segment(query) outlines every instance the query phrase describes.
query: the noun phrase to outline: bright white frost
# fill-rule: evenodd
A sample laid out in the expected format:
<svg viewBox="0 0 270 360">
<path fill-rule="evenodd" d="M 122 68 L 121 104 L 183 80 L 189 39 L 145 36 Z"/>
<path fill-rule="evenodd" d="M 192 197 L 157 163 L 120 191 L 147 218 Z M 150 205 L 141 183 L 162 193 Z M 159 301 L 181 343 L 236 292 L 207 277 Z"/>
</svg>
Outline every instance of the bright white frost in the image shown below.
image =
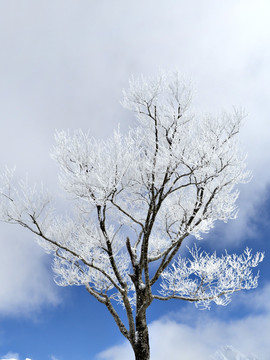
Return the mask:
<svg viewBox="0 0 270 360">
<path fill-rule="evenodd" d="M 138 156 L 138 148 L 140 141 L 136 132 L 132 131 L 125 137 L 121 135 L 119 131 L 115 131 L 113 138 L 106 141 L 99 141 L 78 130 L 72 136 L 67 132 L 62 131 L 56 133 L 55 137 L 56 143 L 52 156 L 58 163 L 60 167 L 60 183 L 67 192 L 73 195 L 77 198 L 86 199 L 90 204 L 97 205 L 103 205 L 107 200 L 111 198 L 116 189 L 120 186 L 130 168 L 130 161 L 134 159 Z"/>
<path fill-rule="evenodd" d="M 250 249 L 246 248 L 243 254 L 239 256 L 234 254 L 232 255 L 227 254 L 217 258 L 216 253 L 210 255 L 205 252 L 201 252 L 195 247 L 190 251 L 191 259 L 184 259 L 180 257 L 172 264 L 171 268 L 164 271 L 161 276 L 162 280 L 160 293 L 166 297 L 168 296 L 193 299 L 193 298 L 200 299 L 198 303 L 201 308 L 209 308 L 211 301 L 215 302 L 218 305 L 227 305 L 231 299 L 231 294 L 242 289 L 251 289 L 257 287 L 259 274 L 253 277 L 252 272 L 252 268 L 256 267 L 264 258 L 264 254 L 256 253 L 253 257 Z"/>
<path fill-rule="evenodd" d="M 11 170 L 7 169 L 0 177 L 0 191 L 1 199 L 0 208 L 1 220 L 11 223 L 19 224 L 25 227 L 29 227 L 33 224 L 34 220 L 39 221 L 39 226 L 47 229 L 50 225 L 53 212 L 49 205 L 51 201 L 51 197 L 44 189 L 42 185 L 38 187 L 29 183 L 28 179 L 20 180 L 16 188 L 14 181 L 14 175 L 15 169 Z"/>
<path fill-rule="evenodd" d="M 225 305 L 233 291 L 257 287 L 257 276 L 253 277 L 251 271 L 262 259 L 263 255 L 257 255 L 253 258 L 248 249 L 240 256 L 227 254 L 221 258 L 192 250 L 190 259 L 179 258 L 169 267 L 171 262 L 187 236 L 192 235 L 199 239 L 213 227 L 216 220 L 225 221 L 236 218 L 237 210 L 235 203 L 238 196 L 236 185 L 248 181 L 250 175 L 245 169 L 245 158 L 239 150 L 238 134 L 244 114 L 238 110 L 218 116 L 206 115 L 197 116 L 190 111 L 191 91 L 177 74 L 168 74 L 151 80 L 131 80 L 129 90 L 124 93 L 123 106 L 135 112 L 138 124 L 125 135 L 116 130 L 110 140 L 97 140 L 79 130 L 72 135 L 64 131 L 56 132 L 56 143 L 52 156 L 60 168 L 60 183 L 73 204 L 73 214 L 70 218 L 56 216 L 49 205 L 50 197 L 41 189 L 33 188 L 23 181 L 15 189 L 12 185 L 12 174 L 7 171 L 2 177 L 1 198 L 1 218 L 5 221 L 22 225 L 35 233 L 41 245 L 55 256 L 53 268 L 58 285 L 85 285 L 90 293 L 107 306 L 112 314 L 111 299 L 123 304 L 129 317 L 136 290 L 147 289 L 149 298 L 164 300 L 174 297 L 196 302 L 208 308 L 210 301 Z M 149 290 L 162 276 L 160 295 L 154 295 Z M 156 266 L 150 267 L 151 262 L 156 262 Z"/>
<path fill-rule="evenodd" d="M 231 346 L 225 346 L 210 357 L 210 360 L 259 360 L 256 356 L 252 355 L 250 356 L 246 356 L 241 353 L 237 350 L 235 349 Z"/>
</svg>

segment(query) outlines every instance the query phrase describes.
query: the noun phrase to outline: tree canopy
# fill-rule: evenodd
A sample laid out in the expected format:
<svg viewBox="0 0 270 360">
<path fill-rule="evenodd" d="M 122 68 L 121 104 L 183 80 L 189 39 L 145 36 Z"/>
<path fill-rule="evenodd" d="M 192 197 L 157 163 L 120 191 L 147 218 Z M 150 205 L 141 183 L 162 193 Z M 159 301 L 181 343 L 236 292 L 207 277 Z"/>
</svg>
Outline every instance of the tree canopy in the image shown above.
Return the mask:
<svg viewBox="0 0 270 360">
<path fill-rule="evenodd" d="M 7 222 L 21 225 L 35 234 L 38 242 L 46 251 L 54 255 L 53 269 L 56 283 L 62 286 L 73 285 L 83 285 L 95 298 L 106 306 L 116 322 L 122 334 L 130 341 L 137 359 L 149 359 L 149 345 L 146 312 L 153 300 L 168 300 L 174 298 L 192 302 L 207 309 L 212 301 L 221 306 L 228 303 L 233 292 L 257 287 L 258 275 L 253 276 L 252 271 L 264 257 L 260 252 L 252 256 L 249 248 L 241 255 L 210 255 L 196 247 L 190 249 L 190 255 L 187 259 L 177 255 L 185 239 L 190 236 L 200 239 L 212 228 L 217 220 L 226 221 L 237 218 L 236 201 L 239 193 L 236 186 L 249 180 L 251 174 L 246 170 L 245 155 L 241 153 L 238 134 L 245 114 L 236 108 L 230 113 L 224 112 L 217 117 L 209 114 L 197 115 L 191 111 L 191 89 L 177 73 L 161 75 L 154 79 L 131 79 L 128 90 L 124 92 L 123 105 L 136 114 L 137 122 L 125 135 L 118 128 L 109 140 L 98 140 L 79 130 L 71 134 L 67 131 L 58 131 L 55 136 L 56 144 L 51 155 L 60 168 L 60 183 L 71 201 L 73 213 L 69 216 L 55 214 L 50 196 L 43 188 L 33 187 L 23 181 L 14 187 L 12 183 L 12 171 L 7 170 L 2 177 L 1 198 L 1 219 Z M 117 311 L 117 303 L 121 303 L 126 312 L 128 327 Z"/>
</svg>

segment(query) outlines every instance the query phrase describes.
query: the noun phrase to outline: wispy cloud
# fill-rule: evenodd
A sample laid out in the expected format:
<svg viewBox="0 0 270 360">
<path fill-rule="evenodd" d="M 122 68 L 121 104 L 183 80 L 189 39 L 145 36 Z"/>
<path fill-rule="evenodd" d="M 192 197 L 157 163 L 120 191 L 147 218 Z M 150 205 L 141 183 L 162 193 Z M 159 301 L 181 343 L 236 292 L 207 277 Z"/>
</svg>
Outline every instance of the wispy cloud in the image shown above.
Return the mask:
<svg viewBox="0 0 270 360">
<path fill-rule="evenodd" d="M 51 360 L 59 360 L 59 358 L 53 355 L 51 355 Z"/>
<path fill-rule="evenodd" d="M 48 265 L 46 261 L 50 260 L 43 256 L 41 249 L 37 245 L 33 246 L 32 242 L 25 239 L 24 234 L 21 229 L 11 228 L 1 232 L 0 242 L 1 246 L 0 259 L 0 315 L 29 315 L 38 310 L 43 306 L 49 304 L 54 306 L 59 303 L 58 288 L 53 282 L 51 274 L 48 271 Z"/>
<path fill-rule="evenodd" d="M 0 360 L 19 360 L 19 354 L 13 353 L 9 353 L 11 352 L 7 353 L 8 354 L 4 355 L 3 356 Z"/>
<path fill-rule="evenodd" d="M 10 352 L 6 354 L 1 357 L 0 360 L 20 360 L 19 354 L 17 353 Z M 59 360 L 58 358 L 53 355 L 51 355 L 51 360 Z M 27 357 L 27 358 L 24 359 L 26 360 L 33 360 Z"/>
<path fill-rule="evenodd" d="M 10 352 L 2 356 L 0 360 L 19 360 L 19 354 L 17 353 Z"/>
<path fill-rule="evenodd" d="M 19 359 L 19 354 L 17 353 L 10 352 L 8 353 L 2 357 L 1 358 L 0 360 L 19 360 L 20 358 Z M 32 360 L 29 358 L 25 358 L 25 360 Z"/>
</svg>

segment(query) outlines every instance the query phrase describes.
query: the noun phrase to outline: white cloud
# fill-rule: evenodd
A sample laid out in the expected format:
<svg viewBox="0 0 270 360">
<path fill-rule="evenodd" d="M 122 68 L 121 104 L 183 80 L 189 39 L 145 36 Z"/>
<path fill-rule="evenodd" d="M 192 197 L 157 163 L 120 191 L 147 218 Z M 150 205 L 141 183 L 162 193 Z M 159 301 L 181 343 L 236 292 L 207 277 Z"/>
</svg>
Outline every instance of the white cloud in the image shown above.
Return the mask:
<svg viewBox="0 0 270 360">
<path fill-rule="evenodd" d="M 8 353 L 0 357 L 0 360 L 19 360 L 20 358 L 19 354 L 18 353 L 8 352 Z M 58 360 L 58 358 L 56 358 L 56 357 L 52 355 L 51 358 L 51 360 Z M 27 358 L 24 359 L 26 360 L 33 360 L 27 357 Z"/>
<path fill-rule="evenodd" d="M 51 360 L 59 360 L 58 357 L 57 357 L 53 355 L 51 355 Z"/>
<path fill-rule="evenodd" d="M 10 352 L 4 355 L 3 356 L 0 360 L 19 360 L 19 354 L 17 353 Z"/>
<path fill-rule="evenodd" d="M 2 357 L 1 358 L 0 360 L 19 360 L 19 354 L 17 353 L 10 352 L 8 353 Z M 32 360 L 29 358 L 25 358 L 25 360 Z"/>
<path fill-rule="evenodd" d="M 226 346 L 216 352 L 212 357 L 211 355 L 211 360 L 257 360 L 259 359 L 254 356 L 248 357 L 232 347 L 233 346 Z"/>
<path fill-rule="evenodd" d="M 58 288 L 53 282 L 51 274 L 49 273 L 47 264 L 48 258 L 43 253 L 41 249 L 32 241 L 25 239 L 26 232 L 22 229 L 13 227 L 2 226 L 0 241 L 1 250 L 0 255 L 0 315 L 29 315 L 40 309 L 40 307 L 47 305 L 56 305 L 59 303 Z"/>
<path fill-rule="evenodd" d="M 11 358 L 7 356 L 15 356 L 13 355 L 6 355 L 5 358 L 1 359 L 0 360 L 19 360 L 19 358 L 17 357 L 15 358 L 13 357 Z M 25 360 L 32 360 L 30 358 L 26 358 Z"/>
<path fill-rule="evenodd" d="M 193 78 L 198 88 L 195 100 L 196 107 L 210 112 L 240 104 L 245 107 L 249 115 L 243 136 L 249 155 L 248 163 L 254 174 L 254 179 L 245 189 L 241 198 L 239 220 L 228 223 L 226 239 L 241 239 L 257 230 L 250 220 L 256 213 L 266 193 L 270 178 L 270 153 L 267 149 L 270 141 L 270 124 L 269 120 L 270 48 L 268 12 L 269 0 L 231 0 L 215 3 L 211 0 L 197 1 L 154 0 L 129 2 L 122 0 L 111 2 L 80 2 L 80 6 L 70 0 L 43 3 L 32 0 L 26 2 L 16 1 L 0 3 L 0 31 L 5 35 L 0 40 L 3 55 L 0 60 L 0 116 L 2 120 L 0 138 L 0 164 L 18 165 L 20 173 L 28 172 L 30 178 L 39 178 L 55 187 L 56 176 L 52 175 L 55 169 L 48 155 L 52 145 L 55 128 L 90 128 L 94 136 L 107 136 L 120 120 L 123 129 L 130 124 L 132 116 L 120 109 L 121 91 L 132 74 L 154 74 L 159 68 L 170 69 L 177 68 Z M 21 239 L 21 231 L 16 233 L 1 225 L 0 282 L 0 313 L 13 313 L 37 309 L 42 303 L 54 304 L 57 300 L 46 269 L 46 259 L 36 247 Z"/>
<path fill-rule="evenodd" d="M 253 355 L 262 360 L 268 360 L 270 351 L 269 335 L 270 331 L 270 308 L 269 303 L 270 289 L 270 285 L 266 285 L 264 289 L 252 293 L 244 294 L 235 297 L 235 305 L 232 305 L 232 311 L 239 306 L 245 307 L 249 314 L 241 318 L 226 320 L 218 319 L 209 312 L 201 312 L 190 307 L 191 305 L 178 313 L 174 313 L 155 321 L 150 324 L 150 340 L 152 352 L 152 357 L 156 360 L 163 360 L 167 358 L 171 360 L 178 360 L 180 356 L 186 359 L 193 359 L 208 360 L 217 350 L 225 345 L 231 345 L 240 352 L 249 356 Z M 125 343 L 108 349 L 98 355 L 98 359 L 123 360 L 132 358 L 132 353 L 129 344 Z M 225 311 L 229 311 L 228 307 Z"/>
</svg>

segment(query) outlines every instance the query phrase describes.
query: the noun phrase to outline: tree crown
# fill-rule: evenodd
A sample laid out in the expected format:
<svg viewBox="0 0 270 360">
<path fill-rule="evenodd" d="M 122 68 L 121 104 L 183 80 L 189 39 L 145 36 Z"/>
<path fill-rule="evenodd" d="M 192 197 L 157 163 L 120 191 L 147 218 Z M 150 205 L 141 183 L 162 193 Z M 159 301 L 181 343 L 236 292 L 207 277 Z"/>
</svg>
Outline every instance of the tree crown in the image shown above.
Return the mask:
<svg viewBox="0 0 270 360">
<path fill-rule="evenodd" d="M 137 115 L 137 124 L 124 135 L 117 129 L 110 140 L 97 140 L 79 130 L 72 135 L 64 130 L 55 134 L 56 143 L 52 155 L 60 169 L 60 183 L 74 203 L 74 215 L 69 218 L 57 217 L 51 209 L 49 196 L 42 190 L 32 189 L 22 181 L 17 189 L 11 186 L 11 172 L 6 172 L 2 177 L 2 190 L 1 217 L 5 221 L 22 225 L 35 233 L 41 246 L 55 255 L 53 268 L 58 285 L 85 285 L 90 293 L 107 306 L 124 333 L 123 327 L 112 305 L 112 300 L 122 303 L 130 318 L 133 305 L 138 304 L 138 292 L 143 290 L 145 296 L 143 306 L 147 307 L 153 299 L 165 300 L 176 298 L 195 302 L 205 307 L 212 301 L 223 305 L 227 304 L 232 292 L 257 286 L 257 276 L 253 277 L 250 269 L 262 261 L 263 255 L 259 253 L 253 258 L 248 248 L 241 257 L 225 255 L 221 258 L 198 252 L 197 248 L 191 250 L 192 259 L 188 260 L 180 258 L 171 263 L 186 237 L 192 235 L 199 239 L 213 227 L 216 220 L 226 221 L 237 216 L 236 200 L 238 196 L 237 184 L 247 182 L 251 174 L 246 170 L 245 157 L 239 149 L 239 130 L 245 114 L 235 108 L 231 114 L 223 112 L 220 116 L 204 115 L 199 117 L 190 111 L 191 91 L 178 74 L 161 75 L 156 79 L 131 79 L 128 90 L 124 92 L 123 105 Z M 152 286 L 161 280 L 159 294 L 152 294 Z"/>
</svg>

